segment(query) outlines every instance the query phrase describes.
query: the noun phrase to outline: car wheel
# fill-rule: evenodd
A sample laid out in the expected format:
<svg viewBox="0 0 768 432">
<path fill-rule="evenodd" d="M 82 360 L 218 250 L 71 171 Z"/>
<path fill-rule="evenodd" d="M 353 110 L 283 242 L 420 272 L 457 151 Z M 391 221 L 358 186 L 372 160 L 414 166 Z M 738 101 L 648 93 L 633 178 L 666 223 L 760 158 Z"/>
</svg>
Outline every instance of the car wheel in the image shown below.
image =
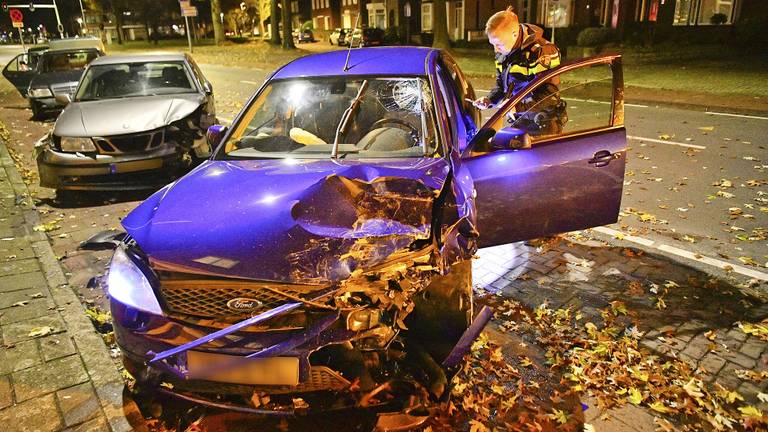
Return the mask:
<svg viewBox="0 0 768 432">
<path fill-rule="evenodd" d="M 76 196 L 76 191 L 70 190 L 60 189 L 56 189 L 56 197 L 55 199 L 58 204 L 62 205 L 70 204 L 76 201 L 77 197 Z"/>
<path fill-rule="evenodd" d="M 428 287 L 414 298 L 415 308 L 405 321 L 408 330 L 407 337 L 417 340 L 434 359 L 438 363 L 445 359 L 466 330 L 471 324 L 473 316 L 472 268 L 471 261 L 467 260 L 453 265 L 447 275 L 440 276 L 433 278 Z"/>
<path fill-rule="evenodd" d="M 32 112 L 32 119 L 35 120 L 41 120 L 43 119 L 44 111 L 42 107 L 39 103 L 32 101 L 30 101 L 30 105 Z"/>
</svg>

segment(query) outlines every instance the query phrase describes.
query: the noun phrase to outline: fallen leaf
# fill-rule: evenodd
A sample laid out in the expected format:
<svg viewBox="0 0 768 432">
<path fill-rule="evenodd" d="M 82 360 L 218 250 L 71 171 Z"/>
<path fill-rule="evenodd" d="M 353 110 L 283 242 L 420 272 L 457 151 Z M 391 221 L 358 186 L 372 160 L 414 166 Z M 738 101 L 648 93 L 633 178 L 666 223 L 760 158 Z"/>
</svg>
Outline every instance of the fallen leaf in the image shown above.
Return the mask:
<svg viewBox="0 0 768 432">
<path fill-rule="evenodd" d="M 28 335 L 30 337 L 35 337 L 44 336 L 52 333 L 53 332 L 53 328 L 49 326 L 43 326 L 41 327 L 36 327 L 31 330 Z"/>
</svg>

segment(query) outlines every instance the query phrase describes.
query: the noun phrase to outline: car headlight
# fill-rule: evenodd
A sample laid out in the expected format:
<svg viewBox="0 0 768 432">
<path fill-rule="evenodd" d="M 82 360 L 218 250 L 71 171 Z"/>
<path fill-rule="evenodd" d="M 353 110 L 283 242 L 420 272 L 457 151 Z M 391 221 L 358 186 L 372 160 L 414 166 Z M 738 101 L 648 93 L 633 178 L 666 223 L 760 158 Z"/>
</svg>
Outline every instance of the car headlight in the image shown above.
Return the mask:
<svg viewBox="0 0 768 432">
<path fill-rule="evenodd" d="M 124 305 L 147 312 L 160 315 L 162 311 L 150 283 L 145 274 L 121 246 L 116 249 L 111 261 L 107 278 L 107 292 L 110 298 Z"/>
<path fill-rule="evenodd" d="M 74 137 L 60 137 L 60 147 L 62 151 L 69 152 L 92 152 L 97 150 L 95 146 L 90 138 Z"/>
<path fill-rule="evenodd" d="M 51 91 L 47 88 L 37 88 L 35 89 L 30 89 L 28 95 L 35 98 L 51 97 L 53 96 Z"/>
</svg>

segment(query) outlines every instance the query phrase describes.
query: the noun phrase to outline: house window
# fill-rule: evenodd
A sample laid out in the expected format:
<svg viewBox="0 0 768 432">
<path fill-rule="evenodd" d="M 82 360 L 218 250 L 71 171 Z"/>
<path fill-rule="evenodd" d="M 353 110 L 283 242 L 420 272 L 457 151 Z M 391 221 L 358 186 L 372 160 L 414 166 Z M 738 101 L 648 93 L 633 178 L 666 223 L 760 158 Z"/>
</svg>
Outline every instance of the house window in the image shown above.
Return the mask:
<svg viewBox="0 0 768 432">
<path fill-rule="evenodd" d="M 422 3 L 421 8 L 421 30 L 424 32 L 431 32 L 433 28 L 432 7 L 432 3 Z"/>
<path fill-rule="evenodd" d="M 707 25 L 712 24 L 712 19 L 715 14 L 721 14 L 725 15 L 725 24 L 732 24 L 735 0 L 678 0 L 675 5 L 675 12 L 673 22 L 674 25 Z"/>
<path fill-rule="evenodd" d="M 572 18 L 571 5 L 571 0 L 538 0 L 537 9 L 539 12 L 538 22 L 545 22 L 547 27 L 556 27 L 560 28 L 569 26 Z"/>
</svg>

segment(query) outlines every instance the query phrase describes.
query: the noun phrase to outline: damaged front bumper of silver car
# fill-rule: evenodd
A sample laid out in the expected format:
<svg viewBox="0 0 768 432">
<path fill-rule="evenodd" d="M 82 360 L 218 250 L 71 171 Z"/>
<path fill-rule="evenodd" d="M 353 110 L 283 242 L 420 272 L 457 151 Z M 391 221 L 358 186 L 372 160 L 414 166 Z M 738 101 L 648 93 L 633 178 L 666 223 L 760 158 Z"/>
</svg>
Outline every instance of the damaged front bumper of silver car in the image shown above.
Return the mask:
<svg viewBox="0 0 768 432">
<path fill-rule="evenodd" d="M 196 156 L 195 149 L 186 149 L 174 142 L 166 140 L 164 130 L 125 136 L 82 138 L 89 141 L 92 146 L 85 151 L 62 151 L 55 136 L 48 134 L 35 144 L 35 157 L 37 162 L 41 186 L 55 189 L 76 190 L 113 190 L 156 189 L 182 175 L 192 167 Z M 203 141 L 195 147 L 208 146 Z M 207 151 L 201 149 L 200 154 L 206 156 Z"/>
</svg>

